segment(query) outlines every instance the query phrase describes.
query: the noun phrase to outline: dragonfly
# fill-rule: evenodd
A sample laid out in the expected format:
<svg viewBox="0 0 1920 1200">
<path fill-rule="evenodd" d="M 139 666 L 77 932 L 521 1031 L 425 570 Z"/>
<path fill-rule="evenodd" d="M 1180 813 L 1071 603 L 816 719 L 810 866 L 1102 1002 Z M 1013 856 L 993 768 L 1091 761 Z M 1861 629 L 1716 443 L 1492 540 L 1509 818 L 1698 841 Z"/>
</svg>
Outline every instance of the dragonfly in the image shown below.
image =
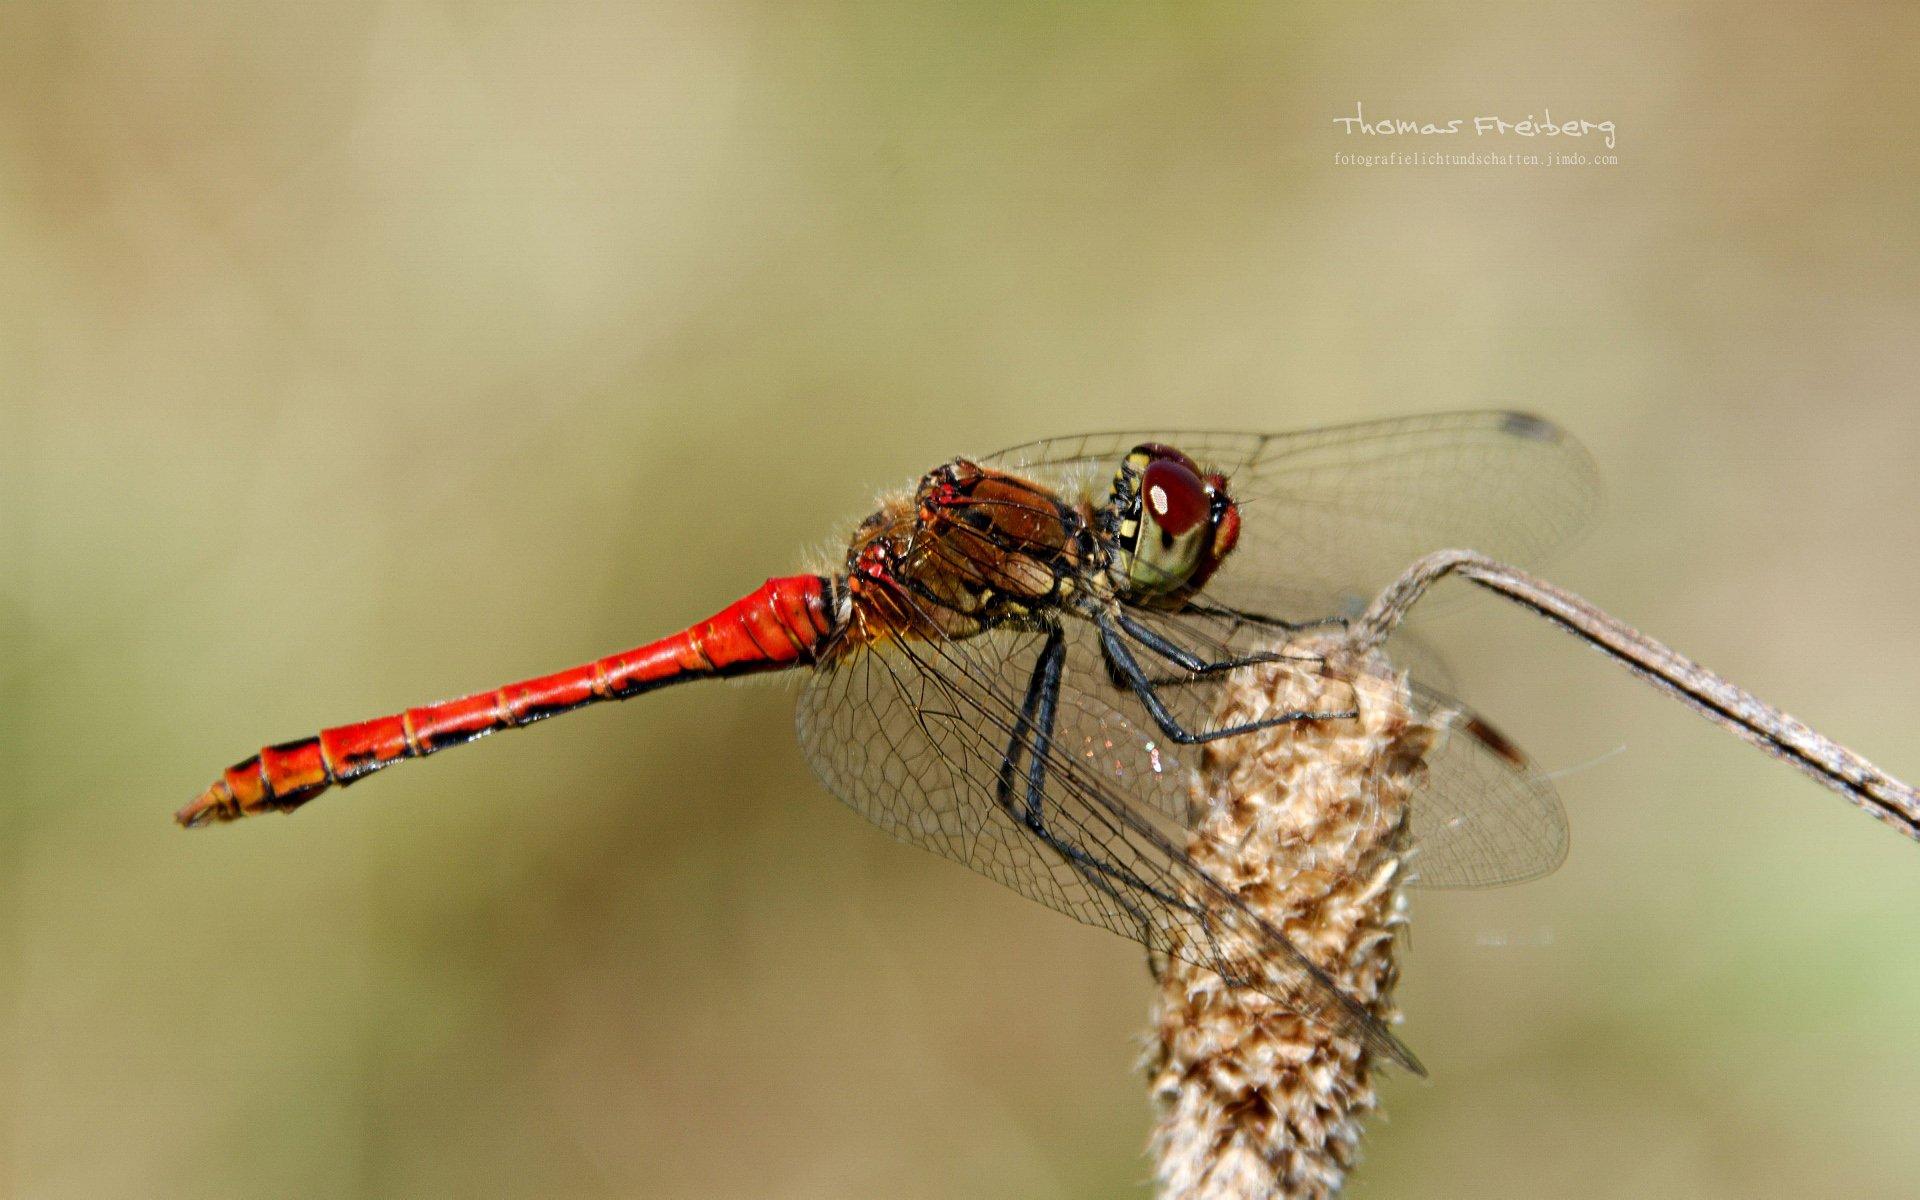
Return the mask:
<svg viewBox="0 0 1920 1200">
<path fill-rule="evenodd" d="M 1362 598 L 1422 552 L 1467 544 L 1512 562 L 1537 560 L 1584 525 L 1597 495 L 1590 458 L 1567 433 L 1536 415 L 1491 411 L 1428 415 L 1274 434 L 1122 432 L 1049 439 L 939 465 L 860 522 L 833 570 L 773 578 L 710 617 L 662 639 L 575 668 L 266 747 L 228 769 L 175 817 L 188 828 L 294 808 L 392 765 L 588 706 L 699 679 L 804 670 L 795 724 L 805 756 L 826 788 L 890 835 L 959 862 L 1067 915 L 1141 941 L 1151 954 L 1193 960 L 1422 1075 L 1420 1063 L 1384 1022 L 1184 851 L 1194 748 L 1282 723 L 1344 720 L 1352 712 L 1296 711 L 1228 727 L 1213 723 L 1213 698 L 1235 672 L 1278 657 L 1269 647 L 1299 629 L 1344 623 Z M 1435 751 L 1409 817 L 1416 884 L 1444 888 L 1497 886 L 1551 872 L 1566 854 L 1566 817 L 1551 785 L 1504 735 L 1451 697 L 1415 679 L 1416 715 L 1455 730 Z"/>
</svg>

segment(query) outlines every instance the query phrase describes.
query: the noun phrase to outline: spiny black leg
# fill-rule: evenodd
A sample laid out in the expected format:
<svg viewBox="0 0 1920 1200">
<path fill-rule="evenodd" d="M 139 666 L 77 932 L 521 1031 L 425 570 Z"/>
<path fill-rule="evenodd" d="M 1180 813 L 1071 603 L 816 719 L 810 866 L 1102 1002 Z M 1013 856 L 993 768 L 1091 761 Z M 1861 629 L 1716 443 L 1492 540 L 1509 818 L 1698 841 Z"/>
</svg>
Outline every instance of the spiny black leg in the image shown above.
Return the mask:
<svg viewBox="0 0 1920 1200">
<path fill-rule="evenodd" d="M 1234 609 L 1230 607 L 1191 602 L 1181 611 L 1209 617 L 1224 618 L 1275 629 L 1290 633 L 1335 626 L 1346 627 L 1351 621 L 1345 616 L 1324 617 L 1302 622 L 1291 621 L 1277 617 Z"/>
<path fill-rule="evenodd" d="M 1201 744 L 1298 721 L 1341 719 L 1356 717 L 1357 711 L 1293 711 L 1235 726 L 1196 732 L 1182 726 L 1155 692 L 1154 685 L 1141 668 L 1115 627 L 1104 618 L 1095 618 L 1110 671 L 1134 691 L 1157 725 L 1175 742 L 1186 745 Z"/>
<path fill-rule="evenodd" d="M 1024 820 L 1030 830 L 1064 858 L 1091 885 L 1114 900 L 1138 924 L 1140 940 L 1151 948 L 1152 924 L 1145 910 L 1102 876 L 1114 875 L 1138 887 L 1143 884 L 1054 834 L 1046 824 L 1044 800 L 1047 761 L 1056 717 L 1064 652 L 1056 629 L 1034 678 L 1038 685 L 1038 697 L 1033 716 L 1034 744 L 1028 760 L 1027 791 Z"/>
<path fill-rule="evenodd" d="M 1113 880 L 1184 910 L 1191 907 L 1120 867 L 1111 864 L 1055 834 L 1046 823 L 1044 799 L 1047 765 L 1058 701 L 1061 673 L 1065 657 L 1063 634 L 1058 627 L 1048 627 L 1048 638 L 1032 673 L 1025 698 L 999 772 L 997 799 L 1001 807 L 1070 864 L 1088 883 L 1114 900 L 1139 925 L 1139 938 L 1152 949 L 1154 926 L 1147 911 L 1116 887 Z M 1026 792 L 1023 803 L 1017 805 L 1012 794 L 1018 759 L 1023 752 L 1027 753 Z"/>
<path fill-rule="evenodd" d="M 1050 629 L 1047 643 L 1029 688 L 1035 697 L 1032 722 L 1034 738 L 1027 765 L 1027 788 L 1024 820 L 1033 828 L 1044 828 L 1043 805 L 1047 758 L 1050 749 L 1058 701 L 1061 671 L 1064 660 L 1064 644 L 1061 630 L 1057 626 Z"/>
<path fill-rule="evenodd" d="M 1035 716 L 1051 677 L 1056 691 L 1060 666 L 1064 657 L 1063 634 L 1057 626 L 1048 626 L 1046 641 L 1038 658 L 998 772 L 996 799 L 1001 806 L 1023 820 L 1029 819 L 1013 810 L 1012 801 L 1018 758 L 1026 748 L 1029 735 L 1033 732 Z M 1045 725 L 1047 731 L 1031 755 L 1029 764 L 1028 803 L 1030 811 L 1038 801 L 1039 789 L 1032 780 L 1033 768 L 1044 759 L 1045 743 L 1051 736 L 1051 711 Z"/>
<path fill-rule="evenodd" d="M 1143 624 L 1123 610 L 1114 614 L 1118 624 L 1127 634 L 1156 654 L 1195 675 L 1209 675 L 1264 663 L 1296 660 L 1286 655 L 1269 652 L 1259 652 L 1242 657 L 1217 660 L 1208 660 L 1180 646 Z"/>
<path fill-rule="evenodd" d="M 1034 742 L 1028 763 L 1028 790 L 1023 818 L 1029 829 L 1073 862 L 1111 876 L 1169 903 L 1178 902 L 1125 870 L 1104 861 L 1053 833 L 1047 825 L 1044 800 L 1047 765 L 1058 702 L 1061 668 L 1064 661 L 1064 648 L 1056 628 L 1034 677 L 1039 683 L 1038 698 L 1033 717 Z"/>
<path fill-rule="evenodd" d="M 1150 676 L 1150 681 L 1155 688 L 1166 686 L 1186 686 L 1209 681 L 1213 676 L 1239 668 L 1272 662 L 1302 661 L 1292 656 L 1267 652 L 1256 653 L 1245 657 L 1209 661 L 1182 647 L 1137 621 L 1123 611 L 1115 616 L 1126 632 L 1162 658 L 1172 662 L 1187 673 L 1183 675 Z M 1132 683 L 1116 670 L 1109 658 L 1107 665 L 1109 677 L 1117 688 L 1130 691 Z"/>
</svg>

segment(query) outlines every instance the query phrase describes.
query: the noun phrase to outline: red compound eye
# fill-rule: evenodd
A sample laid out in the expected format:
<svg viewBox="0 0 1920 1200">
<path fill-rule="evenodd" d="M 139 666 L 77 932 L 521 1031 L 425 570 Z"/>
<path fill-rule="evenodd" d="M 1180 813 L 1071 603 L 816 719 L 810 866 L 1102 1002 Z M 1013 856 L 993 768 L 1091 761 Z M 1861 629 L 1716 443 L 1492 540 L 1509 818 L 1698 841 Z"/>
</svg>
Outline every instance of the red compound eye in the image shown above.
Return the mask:
<svg viewBox="0 0 1920 1200">
<path fill-rule="evenodd" d="M 1204 485 L 1195 472 L 1181 462 L 1169 459 L 1158 459 L 1148 464 L 1143 474 L 1141 489 L 1144 508 L 1159 528 L 1176 537 L 1187 533 L 1208 516 L 1209 500 Z"/>
</svg>

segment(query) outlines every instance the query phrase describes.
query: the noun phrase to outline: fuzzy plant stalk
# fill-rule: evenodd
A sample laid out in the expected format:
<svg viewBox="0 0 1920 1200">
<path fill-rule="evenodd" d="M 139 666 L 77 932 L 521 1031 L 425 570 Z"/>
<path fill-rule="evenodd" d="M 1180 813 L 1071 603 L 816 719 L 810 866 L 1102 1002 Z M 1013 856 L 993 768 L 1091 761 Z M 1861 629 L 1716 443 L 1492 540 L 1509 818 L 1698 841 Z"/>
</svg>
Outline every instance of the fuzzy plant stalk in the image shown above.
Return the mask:
<svg viewBox="0 0 1920 1200">
<path fill-rule="evenodd" d="M 1351 653 L 1337 637 L 1299 638 L 1278 649 L 1295 660 L 1240 671 L 1224 689 L 1215 715 L 1222 724 L 1248 722 L 1285 711 L 1358 711 L 1353 719 L 1285 724 L 1208 745 L 1191 799 L 1189 854 L 1384 1022 L 1397 1019 L 1391 995 L 1398 978 L 1397 935 L 1407 924 L 1408 808 L 1441 731 L 1413 715 L 1404 674 L 1396 673 L 1377 649 Z M 1335 1194 L 1356 1160 L 1364 1119 L 1378 1106 L 1375 1057 L 1365 1048 L 1293 1013 L 1260 990 L 1236 986 L 1176 953 L 1162 968 L 1147 1066 L 1160 1116 L 1150 1143 L 1162 1196 L 1179 1200 L 1323 1197 Z"/>
</svg>

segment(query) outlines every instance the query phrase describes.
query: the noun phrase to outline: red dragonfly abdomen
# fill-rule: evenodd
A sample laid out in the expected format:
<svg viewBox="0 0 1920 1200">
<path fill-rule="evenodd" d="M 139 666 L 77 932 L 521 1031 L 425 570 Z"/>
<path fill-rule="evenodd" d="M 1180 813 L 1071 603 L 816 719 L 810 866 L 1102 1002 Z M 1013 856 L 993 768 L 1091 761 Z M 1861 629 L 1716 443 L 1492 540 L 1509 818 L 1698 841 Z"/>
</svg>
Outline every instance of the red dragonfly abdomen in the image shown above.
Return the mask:
<svg viewBox="0 0 1920 1200">
<path fill-rule="evenodd" d="M 335 785 L 345 785 L 400 760 L 423 757 L 499 730 L 521 726 L 603 700 L 621 699 L 690 679 L 734 676 L 811 664 L 836 630 L 836 582 L 818 575 L 775 578 L 715 615 L 665 639 L 558 673 L 360 723 L 328 729 L 313 737 L 268 747 L 232 767 L 175 817 L 189 827 L 271 811 L 291 811 Z"/>
</svg>

